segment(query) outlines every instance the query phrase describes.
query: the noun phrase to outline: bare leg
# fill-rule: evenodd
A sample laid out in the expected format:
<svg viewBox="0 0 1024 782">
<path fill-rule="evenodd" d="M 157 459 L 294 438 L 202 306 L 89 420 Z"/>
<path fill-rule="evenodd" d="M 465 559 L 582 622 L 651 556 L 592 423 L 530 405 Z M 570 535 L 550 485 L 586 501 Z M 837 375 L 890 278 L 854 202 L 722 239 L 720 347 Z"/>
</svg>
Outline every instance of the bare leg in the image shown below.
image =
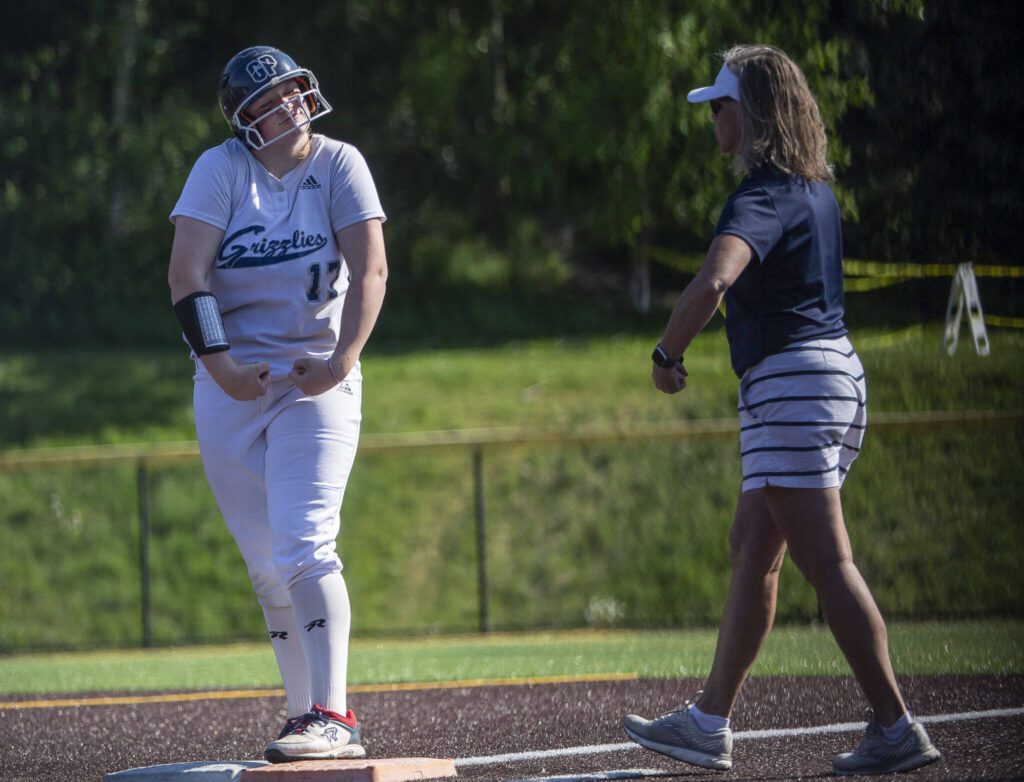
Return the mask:
<svg viewBox="0 0 1024 782">
<path fill-rule="evenodd" d="M 853 561 L 849 538 L 845 526 L 838 489 L 791 489 L 768 486 L 763 492 L 772 516 L 785 535 L 793 561 L 815 589 L 827 623 L 873 710 L 876 719 L 883 725 L 892 725 L 906 710 L 890 663 L 886 625 L 867 586 Z"/>
<path fill-rule="evenodd" d="M 772 519 L 761 489 L 740 494 L 730 536 L 732 572 L 729 594 L 720 626 L 713 665 L 697 705 L 705 713 L 729 717 L 740 690 L 771 628 L 774 619 L 779 571 L 787 548 L 782 533 Z"/>
</svg>

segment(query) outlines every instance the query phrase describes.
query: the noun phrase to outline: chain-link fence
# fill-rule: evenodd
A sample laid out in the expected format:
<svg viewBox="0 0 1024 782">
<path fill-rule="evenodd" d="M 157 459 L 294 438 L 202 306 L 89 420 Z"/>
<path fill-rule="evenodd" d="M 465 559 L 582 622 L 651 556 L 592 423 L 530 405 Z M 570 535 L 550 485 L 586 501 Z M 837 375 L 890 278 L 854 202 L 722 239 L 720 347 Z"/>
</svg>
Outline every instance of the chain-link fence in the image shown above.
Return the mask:
<svg viewBox="0 0 1024 782">
<path fill-rule="evenodd" d="M 490 430 L 365 437 L 347 492 L 339 546 L 353 603 L 356 635 L 586 626 L 678 627 L 716 624 L 729 579 L 728 532 L 739 482 L 736 424 L 730 420 L 630 429 Z M 0 453 L 0 651 L 194 643 L 259 638 L 265 631 L 240 556 L 224 527 L 204 478 L 194 443 L 162 445 Z M 914 619 L 1022 614 L 1024 604 L 1019 565 L 1024 555 L 1022 412 L 875 414 L 864 449 L 843 492 L 847 522 L 859 564 L 887 616 Z M 816 596 L 787 562 L 780 587 L 779 622 L 815 620 Z"/>
</svg>

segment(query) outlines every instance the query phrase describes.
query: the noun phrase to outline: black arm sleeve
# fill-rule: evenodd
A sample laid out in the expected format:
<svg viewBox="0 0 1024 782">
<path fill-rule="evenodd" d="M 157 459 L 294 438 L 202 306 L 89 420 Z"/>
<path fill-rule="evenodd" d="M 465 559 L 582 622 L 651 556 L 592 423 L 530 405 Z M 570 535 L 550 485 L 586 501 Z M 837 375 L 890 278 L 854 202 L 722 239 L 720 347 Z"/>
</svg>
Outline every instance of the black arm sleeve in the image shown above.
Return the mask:
<svg viewBox="0 0 1024 782">
<path fill-rule="evenodd" d="M 218 303 L 216 298 L 210 291 L 198 291 L 184 297 L 172 305 L 187 341 L 197 356 L 228 350 L 230 346 L 227 339 Z"/>
</svg>

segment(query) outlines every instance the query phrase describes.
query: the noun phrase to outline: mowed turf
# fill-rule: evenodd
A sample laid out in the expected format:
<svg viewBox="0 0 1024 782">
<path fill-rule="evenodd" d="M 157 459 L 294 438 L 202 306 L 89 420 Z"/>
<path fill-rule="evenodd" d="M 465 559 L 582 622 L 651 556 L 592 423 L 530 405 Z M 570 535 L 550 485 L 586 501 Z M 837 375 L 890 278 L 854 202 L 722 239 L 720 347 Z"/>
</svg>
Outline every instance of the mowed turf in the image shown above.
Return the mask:
<svg viewBox="0 0 1024 782">
<path fill-rule="evenodd" d="M 645 441 L 487 448 L 483 461 L 489 625 L 493 629 L 600 627 L 706 627 L 718 622 L 728 583 L 728 526 L 733 512 L 739 465 L 736 439 Z M 843 493 L 856 559 L 887 617 L 905 620 L 1023 616 L 1024 602 L 1019 569 L 1024 558 L 1022 418 L 993 427 L 892 432 L 870 425 L 865 448 Z M 367 436 L 437 429 L 647 425 L 735 417 L 736 385 L 718 318 L 687 354 L 691 383 L 683 394 L 669 398 L 650 387 L 649 350 L 657 332 L 573 339 L 543 339 L 483 348 L 411 349 L 401 354 L 366 351 L 364 429 Z M 142 643 L 137 465 L 118 463 L 0 473 L 0 651 L 127 648 Z M 356 633 L 366 636 L 467 632 L 479 627 L 474 465 L 468 448 L 362 453 L 347 490 L 340 547 L 356 615 Z M 7 448 L 192 439 L 190 365 L 183 350 L 0 354 L 0 440 Z M 236 547 L 225 529 L 198 462 L 153 468 L 148 476 L 150 596 L 153 642 L 162 647 L 263 639 L 266 629 Z M 965 341 L 954 358 L 941 352 L 941 324 L 901 331 L 852 328 L 868 377 L 870 416 L 911 411 L 1020 410 L 1024 385 L 1024 333 L 993 331 L 991 357 L 977 357 Z M 814 593 L 787 562 L 780 591 L 779 622 L 806 623 L 818 616 Z M 53 540 L 61 540 L 63 556 L 53 556 Z"/>
<path fill-rule="evenodd" d="M 352 685 L 554 677 L 587 677 L 618 674 L 649 678 L 704 677 L 710 664 L 717 634 L 713 629 L 677 631 L 628 631 L 624 630 L 509 633 L 399 639 L 355 639 L 352 643 L 349 680 Z M 265 688 L 280 687 L 280 681 L 269 643 L 146 650 L 20 655 L 0 658 L 0 696 L 109 692 Z M 1024 674 L 1024 621 L 998 620 L 980 622 L 932 623 L 894 623 L 889 627 L 894 666 L 899 674 Z M 754 676 L 849 675 L 848 669 L 825 626 L 781 627 L 774 629 L 753 671 Z"/>
<path fill-rule="evenodd" d="M 364 354 L 364 434 L 471 428 L 655 423 L 676 419 L 735 417 L 737 380 L 730 367 L 722 321 L 717 317 L 686 353 L 690 384 L 682 394 L 669 398 L 652 390 L 649 355 L 661 324 L 642 334 L 519 341 L 488 348 L 411 349 L 401 354 L 379 352 L 371 341 Z M 0 443 L 9 448 L 193 440 L 191 363 L 185 350 L 81 350 L 0 352 L 0 397 L 7 413 L 0 421 Z M 1024 375 L 1024 331 L 992 330 L 990 357 L 978 357 L 967 341 L 952 358 L 942 352 L 942 323 L 897 330 L 851 326 L 851 338 L 867 369 L 871 412 L 1022 408 Z"/>
</svg>

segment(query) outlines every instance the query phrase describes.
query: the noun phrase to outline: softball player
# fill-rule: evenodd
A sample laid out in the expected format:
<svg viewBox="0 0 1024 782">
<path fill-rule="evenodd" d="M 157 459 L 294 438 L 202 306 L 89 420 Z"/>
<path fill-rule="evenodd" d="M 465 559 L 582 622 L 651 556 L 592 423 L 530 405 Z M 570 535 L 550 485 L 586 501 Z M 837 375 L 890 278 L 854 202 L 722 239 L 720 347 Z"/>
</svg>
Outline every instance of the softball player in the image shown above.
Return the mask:
<svg viewBox="0 0 1024 782">
<path fill-rule="evenodd" d="M 747 175 L 725 205 L 703 267 L 681 295 L 652 357 L 654 386 L 666 393 L 678 393 L 687 384 L 681 356 L 725 296 L 728 338 L 733 367 L 740 379 L 739 406 L 743 480 L 730 538 L 733 574 L 711 673 L 694 703 L 650 721 L 631 714 L 624 719 L 625 733 L 643 746 L 695 765 L 724 770 L 732 766 L 731 711 L 774 619 L 779 570 L 787 550 L 816 591 L 827 622 L 875 713 L 857 750 L 835 757 L 834 770 L 843 774 L 874 774 L 910 770 L 940 759 L 925 730 L 907 710 L 890 664 L 885 623 L 853 560 L 838 491 L 859 448 L 866 423 L 865 374 L 844 326 L 842 246 L 838 205 L 827 184 L 832 174 L 826 159 L 826 138 L 818 107 L 799 68 L 780 50 L 767 46 L 741 46 L 730 49 L 714 85 L 690 92 L 690 102 L 710 102 L 720 151 L 736 156 Z"/>
<path fill-rule="evenodd" d="M 359 725 L 345 698 L 351 608 L 335 544 L 343 495 L 357 448 L 361 414 L 361 380 L 359 357 L 377 319 L 384 295 L 387 269 L 381 226 L 385 218 L 366 162 L 353 146 L 310 132 L 310 123 L 331 111 L 313 74 L 277 48 L 252 46 L 230 59 L 219 81 L 219 104 L 236 137 L 201 154 L 170 217 L 175 229 L 169 272 L 172 303 L 196 363 L 194 398 L 196 428 L 205 471 L 225 521 L 242 554 L 264 614 L 286 691 L 288 719 L 278 738 L 266 747 L 270 761 L 363 756 Z"/>
</svg>

